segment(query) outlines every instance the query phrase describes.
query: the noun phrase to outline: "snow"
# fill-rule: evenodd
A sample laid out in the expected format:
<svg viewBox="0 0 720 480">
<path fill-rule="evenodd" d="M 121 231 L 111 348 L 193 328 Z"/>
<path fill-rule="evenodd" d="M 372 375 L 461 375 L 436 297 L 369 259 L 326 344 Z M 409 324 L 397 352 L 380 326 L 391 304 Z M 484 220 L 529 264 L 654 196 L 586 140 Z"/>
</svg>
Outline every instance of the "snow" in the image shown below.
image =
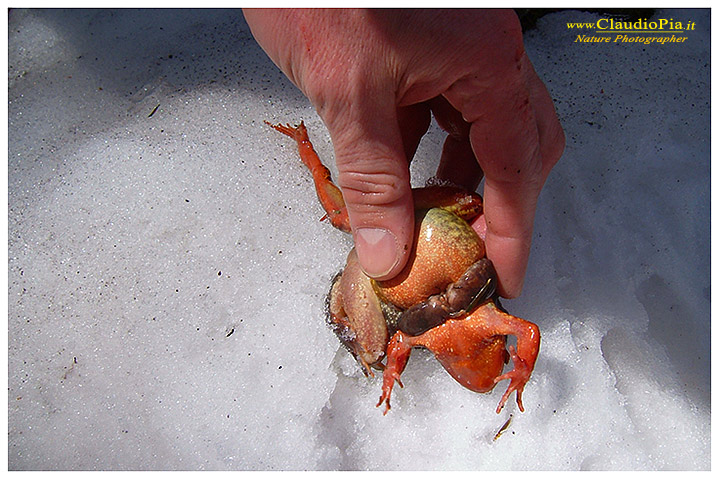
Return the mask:
<svg viewBox="0 0 720 480">
<path fill-rule="evenodd" d="M 293 142 L 264 126 L 263 120 L 296 123 L 304 119 L 319 154 L 332 166 L 332 147 L 326 130 L 309 103 L 257 47 L 239 11 L 125 10 L 12 10 L 9 15 L 8 283 L 8 464 L 10 469 L 243 469 L 247 470 L 542 469 L 709 470 L 710 466 L 710 11 L 657 11 L 653 17 L 697 22 L 683 44 L 579 44 L 565 22 L 595 22 L 597 14 L 569 11 L 547 15 L 525 36 L 527 51 L 551 92 L 567 135 L 567 148 L 541 195 L 529 268 L 522 297 L 503 303 L 510 312 L 538 323 L 543 336 L 539 360 L 524 395 L 525 413 L 512 404 L 497 416 L 494 411 L 504 386 L 484 396 L 461 388 L 427 351 L 414 351 L 387 417 L 376 407 L 381 378 L 366 379 L 323 321 L 327 287 L 351 246 L 350 238 L 318 220 L 322 214 Z M 411 170 L 417 186 L 434 173 L 443 135 L 433 126 Z M 511 414 L 513 422 L 497 440 L 492 439 Z"/>
</svg>

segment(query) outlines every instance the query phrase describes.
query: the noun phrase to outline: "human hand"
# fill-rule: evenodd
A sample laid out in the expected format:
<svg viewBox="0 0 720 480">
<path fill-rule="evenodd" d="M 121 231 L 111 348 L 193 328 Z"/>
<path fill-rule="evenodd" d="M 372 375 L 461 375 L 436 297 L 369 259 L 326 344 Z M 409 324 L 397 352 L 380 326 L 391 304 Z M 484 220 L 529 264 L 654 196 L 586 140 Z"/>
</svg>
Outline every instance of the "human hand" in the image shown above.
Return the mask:
<svg viewBox="0 0 720 480">
<path fill-rule="evenodd" d="M 474 190 L 485 172 L 484 215 L 472 226 L 485 236 L 487 253 L 498 273 L 500 295 L 516 297 L 521 291 L 528 259 L 537 198 L 548 174 L 564 150 L 564 135 L 548 93 L 525 54 L 519 22 L 513 11 L 451 10 L 250 10 L 244 14 L 258 42 L 272 59 L 312 102 L 331 133 L 339 173 L 337 181 L 346 202 L 359 260 L 366 273 L 377 279 L 389 279 L 401 271 L 407 261 L 414 230 L 414 217 L 408 167 L 421 138 L 429 126 L 431 111 L 448 134 L 437 176 Z"/>
</svg>

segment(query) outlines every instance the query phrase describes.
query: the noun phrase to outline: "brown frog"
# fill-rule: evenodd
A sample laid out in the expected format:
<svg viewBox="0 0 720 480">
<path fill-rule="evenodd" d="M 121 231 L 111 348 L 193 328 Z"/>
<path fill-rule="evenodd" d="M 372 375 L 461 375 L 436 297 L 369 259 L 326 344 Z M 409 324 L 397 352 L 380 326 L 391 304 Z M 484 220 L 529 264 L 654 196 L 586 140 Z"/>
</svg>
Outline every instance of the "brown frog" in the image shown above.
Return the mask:
<svg viewBox="0 0 720 480">
<path fill-rule="evenodd" d="M 533 369 L 539 351 L 540 333 L 535 324 L 511 315 L 501 308 L 495 291 L 496 275 L 491 261 L 486 258 L 484 242 L 467 223 L 482 213 L 482 198 L 475 193 L 452 187 L 435 186 L 413 190 L 416 213 L 415 240 L 409 261 L 403 271 L 390 281 L 375 281 L 364 274 L 354 249 L 349 253 L 345 268 L 334 278 L 328 297 L 328 320 L 342 342 L 356 358 L 366 375 L 373 375 L 371 368 L 383 369 L 383 387 L 378 406 L 385 403 L 385 414 L 390 408 L 390 397 L 395 381 L 402 385 L 400 378 L 413 347 L 424 347 L 431 351 L 453 378 L 468 389 L 482 393 L 491 391 L 498 382 L 508 379 L 510 383 L 495 410 L 499 413 L 513 391 L 517 392 L 517 404 L 523 412 L 522 393 Z M 301 158 L 312 174 L 319 199 L 332 225 L 349 233 L 350 226 L 342 194 L 330 178 L 330 172 L 321 162 L 310 142 L 303 122 L 296 126 L 267 124 L 296 141 Z M 506 351 L 506 335 L 517 337 L 517 349 L 510 345 Z M 514 369 L 502 375 L 503 366 L 512 358 Z"/>
</svg>

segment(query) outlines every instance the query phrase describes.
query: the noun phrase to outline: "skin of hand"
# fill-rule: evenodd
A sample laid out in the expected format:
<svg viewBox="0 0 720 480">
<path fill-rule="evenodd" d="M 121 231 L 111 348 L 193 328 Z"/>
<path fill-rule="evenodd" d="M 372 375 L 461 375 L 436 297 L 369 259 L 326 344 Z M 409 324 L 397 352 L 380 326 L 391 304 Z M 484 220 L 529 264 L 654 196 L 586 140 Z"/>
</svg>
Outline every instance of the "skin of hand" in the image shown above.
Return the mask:
<svg viewBox="0 0 720 480">
<path fill-rule="evenodd" d="M 474 190 L 485 173 L 484 197 L 485 213 L 472 225 L 486 241 L 487 256 L 493 261 L 499 278 L 499 294 L 512 298 L 521 292 L 529 255 L 537 198 L 549 173 L 564 151 L 564 134 L 548 92 L 525 53 L 520 24 L 514 12 L 502 10 L 263 10 L 247 9 L 244 15 L 258 43 L 296 86 L 309 98 L 328 128 L 335 150 L 339 185 L 345 198 L 360 263 L 368 275 L 377 279 L 390 279 L 401 271 L 408 259 L 414 231 L 414 217 L 408 167 L 422 136 L 426 133 L 432 112 L 441 127 L 448 132 L 437 176 Z"/>
</svg>

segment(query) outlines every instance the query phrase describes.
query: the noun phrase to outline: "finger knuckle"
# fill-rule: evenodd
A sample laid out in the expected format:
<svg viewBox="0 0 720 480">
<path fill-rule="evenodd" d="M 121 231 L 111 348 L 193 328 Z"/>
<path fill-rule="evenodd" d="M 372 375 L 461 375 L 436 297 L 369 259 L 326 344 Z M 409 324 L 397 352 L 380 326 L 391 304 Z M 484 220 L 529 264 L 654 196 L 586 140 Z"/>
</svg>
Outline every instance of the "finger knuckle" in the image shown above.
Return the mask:
<svg viewBox="0 0 720 480">
<path fill-rule="evenodd" d="M 377 206 L 394 204 L 401 200 L 405 193 L 406 180 L 398 177 L 397 173 L 380 170 L 364 171 L 357 168 L 351 168 L 340 173 L 338 182 L 347 203 L 351 205 L 360 205 Z"/>
</svg>

